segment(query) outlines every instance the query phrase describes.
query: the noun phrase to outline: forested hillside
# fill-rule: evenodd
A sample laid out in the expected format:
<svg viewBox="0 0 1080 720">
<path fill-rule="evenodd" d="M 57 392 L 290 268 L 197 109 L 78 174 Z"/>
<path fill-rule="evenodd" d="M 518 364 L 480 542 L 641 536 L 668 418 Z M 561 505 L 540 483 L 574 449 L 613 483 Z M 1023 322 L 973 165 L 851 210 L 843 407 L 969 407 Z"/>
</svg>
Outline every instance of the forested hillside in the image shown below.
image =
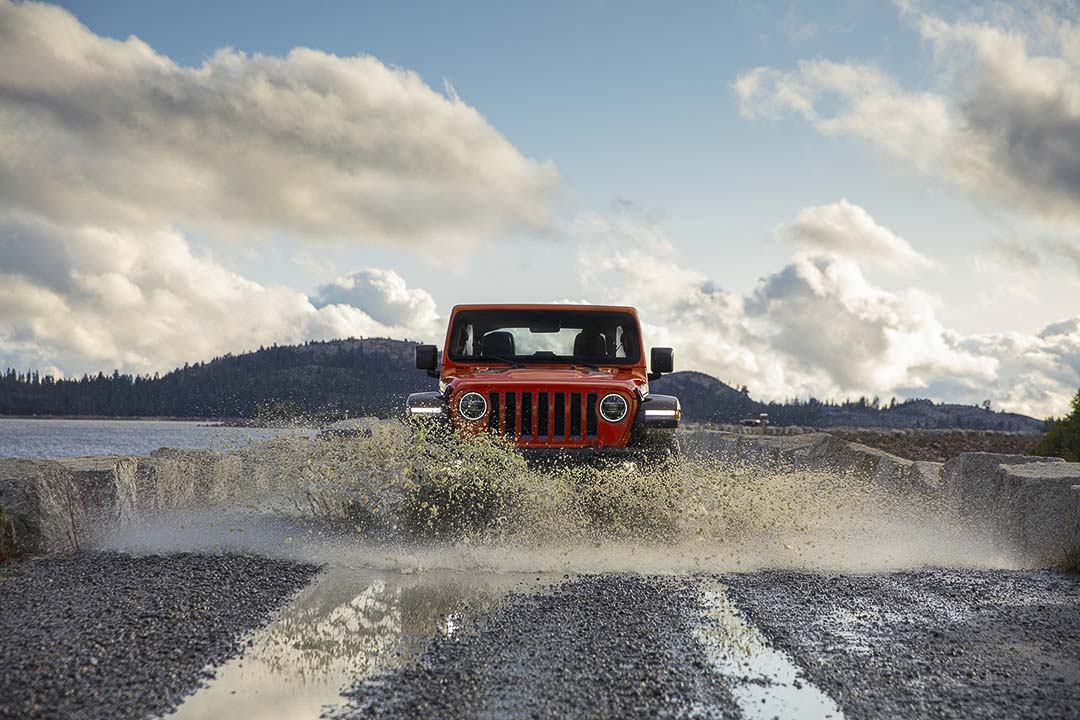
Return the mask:
<svg viewBox="0 0 1080 720">
<path fill-rule="evenodd" d="M 981 406 L 952 404 L 938 404 L 926 399 L 897 400 L 893 398 L 883 402 L 877 398 L 862 398 L 840 401 L 822 401 L 815 398 L 778 403 L 764 403 L 753 400 L 745 387 L 738 390 L 706 374 L 695 372 L 677 372 L 653 382 L 652 387 L 655 392 L 678 395 L 683 405 L 685 418 L 691 422 L 738 423 L 741 419 L 768 412 L 770 424 L 784 426 L 905 428 L 994 430 L 1026 432 L 1043 432 L 1046 422 L 1020 414 L 994 411 Z"/>
<path fill-rule="evenodd" d="M 363 415 L 389 415 L 400 411 L 407 393 L 435 388 L 435 381 L 413 368 L 413 342 L 379 339 L 309 342 L 299 346 L 276 346 L 238 355 L 228 355 L 177 369 L 159 377 L 134 376 L 117 373 L 56 381 L 33 372 L 21 374 L 9 369 L 0 381 L 0 415 L 64 415 L 253 418 L 270 421 L 298 416 L 329 418 Z"/>
<path fill-rule="evenodd" d="M 265 348 L 239 355 L 228 355 L 177 369 L 159 377 L 133 376 L 115 372 L 57 381 L 34 372 L 7 371 L 0 379 L 0 415 L 141 416 L 243 418 L 272 422 L 301 418 L 326 419 L 364 415 L 390 416 L 401 412 L 407 393 L 436 388 L 436 382 L 413 367 L 413 343 L 386 339 L 354 339 Z M 680 396 L 687 421 L 731 423 L 767 411 L 771 423 L 777 425 L 985 429 L 1042 432 L 1043 422 L 1023 415 L 996 412 L 977 406 L 936 404 L 928 400 L 890 401 L 862 398 L 840 402 L 810 400 L 766 404 L 754 400 L 746 388 L 738 390 L 704 373 L 681 371 L 653 382 L 653 391 Z"/>
</svg>

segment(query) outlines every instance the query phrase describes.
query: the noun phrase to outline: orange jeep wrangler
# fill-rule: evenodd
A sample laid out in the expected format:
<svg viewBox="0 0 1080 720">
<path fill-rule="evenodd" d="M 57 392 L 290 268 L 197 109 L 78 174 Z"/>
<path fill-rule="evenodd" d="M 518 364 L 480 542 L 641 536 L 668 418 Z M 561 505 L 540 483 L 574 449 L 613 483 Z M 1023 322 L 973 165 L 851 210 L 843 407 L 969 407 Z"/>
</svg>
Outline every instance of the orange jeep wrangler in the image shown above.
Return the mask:
<svg viewBox="0 0 1080 720">
<path fill-rule="evenodd" d="M 497 305 L 460 305 L 453 308 L 441 361 L 435 345 L 418 345 L 415 349 L 416 367 L 439 379 L 440 392 L 414 393 L 407 398 L 407 415 L 413 419 L 425 418 L 445 422 L 462 431 L 503 433 L 528 455 L 570 454 L 641 455 L 656 459 L 679 453 L 675 432 L 682 415 L 678 398 L 650 393 L 649 381 L 673 370 L 672 348 L 651 349 L 651 372 L 647 371 L 639 321 L 635 308 L 618 306 L 501 304 Z"/>
</svg>

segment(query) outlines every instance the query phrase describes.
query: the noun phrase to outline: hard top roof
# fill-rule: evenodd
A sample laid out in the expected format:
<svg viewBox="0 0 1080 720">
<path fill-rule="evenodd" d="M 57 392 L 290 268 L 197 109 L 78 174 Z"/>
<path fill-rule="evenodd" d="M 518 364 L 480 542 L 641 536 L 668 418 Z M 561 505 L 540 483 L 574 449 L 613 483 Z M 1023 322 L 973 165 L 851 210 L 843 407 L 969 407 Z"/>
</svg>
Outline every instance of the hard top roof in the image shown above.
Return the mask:
<svg viewBox="0 0 1080 720">
<path fill-rule="evenodd" d="M 452 309 L 452 313 L 463 311 L 492 310 L 541 310 L 574 311 L 619 312 L 626 312 L 636 316 L 636 309 L 631 306 L 621 306 L 586 304 L 559 304 L 555 303 L 543 304 L 497 303 L 490 303 L 486 304 L 463 304 L 455 305 Z"/>
</svg>

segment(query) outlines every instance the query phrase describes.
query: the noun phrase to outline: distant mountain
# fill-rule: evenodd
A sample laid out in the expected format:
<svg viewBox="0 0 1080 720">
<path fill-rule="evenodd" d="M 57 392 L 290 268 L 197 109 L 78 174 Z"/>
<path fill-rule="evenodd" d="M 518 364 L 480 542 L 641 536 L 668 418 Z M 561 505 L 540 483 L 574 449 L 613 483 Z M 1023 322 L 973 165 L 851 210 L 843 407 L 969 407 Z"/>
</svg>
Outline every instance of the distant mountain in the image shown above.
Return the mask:
<svg viewBox="0 0 1080 720">
<path fill-rule="evenodd" d="M 0 414 L 27 415 L 164 416 L 172 417 L 249 418 L 270 422 L 307 416 L 324 419 L 370 415 L 388 416 L 401 412 L 407 393 L 437 388 L 436 381 L 414 369 L 413 342 L 384 339 L 350 339 L 289 346 L 276 346 L 238 355 L 228 355 L 176 369 L 160 377 L 140 377 L 113 373 L 59 381 L 33 373 L 21 375 L 10 369 L 0 380 Z"/>
<path fill-rule="evenodd" d="M 651 390 L 660 394 L 674 395 L 680 398 L 684 416 L 688 420 L 700 422 L 727 423 L 737 423 L 743 419 L 760 412 L 768 412 L 766 405 L 752 400 L 748 393 L 744 393 L 709 375 L 694 371 L 682 371 L 663 376 L 650 384 Z"/>
<path fill-rule="evenodd" d="M 401 412 L 406 394 L 438 387 L 435 381 L 413 367 L 413 342 L 385 339 L 352 339 L 273 347 L 181 367 L 159 377 L 132 376 L 117 373 L 57 381 L 34 372 L 21 374 L 9 369 L 0 379 L 0 415 L 139 416 L 245 418 L 272 422 L 304 416 L 322 420 L 365 415 L 392 416 Z M 884 406 L 866 398 L 838 403 L 813 400 L 765 404 L 705 373 L 686 371 L 669 374 L 652 383 L 654 392 L 680 396 L 686 421 L 730 423 L 767 411 L 771 424 L 819 427 L 956 428 L 1042 432 L 1044 422 L 1023 415 L 993 412 L 980 407 L 913 400 Z"/>
<path fill-rule="evenodd" d="M 817 427 L 865 427 L 998 430 L 1024 432 L 1044 432 L 1045 422 L 1022 414 L 992 411 L 982 407 L 956 404 L 937 404 L 930 400 L 920 399 L 884 404 L 875 399 L 860 398 L 839 403 L 814 399 L 784 403 L 763 403 L 711 376 L 698 372 L 686 371 L 665 376 L 650 384 L 655 392 L 680 396 L 686 420 L 699 422 L 734 423 L 761 413 L 769 413 L 769 424 Z"/>
</svg>

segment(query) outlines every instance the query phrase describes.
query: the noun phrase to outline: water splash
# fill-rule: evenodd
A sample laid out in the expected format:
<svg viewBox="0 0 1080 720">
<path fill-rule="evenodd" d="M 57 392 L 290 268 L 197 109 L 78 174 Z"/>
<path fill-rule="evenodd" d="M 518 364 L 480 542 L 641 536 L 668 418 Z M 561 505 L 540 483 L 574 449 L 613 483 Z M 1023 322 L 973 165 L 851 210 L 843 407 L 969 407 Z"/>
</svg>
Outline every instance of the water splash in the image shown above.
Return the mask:
<svg viewBox="0 0 1080 720">
<path fill-rule="evenodd" d="M 229 486 L 213 494 L 222 501 L 195 514 L 189 509 L 125 526 L 108 543 L 118 549 L 235 549 L 408 572 L 436 569 L 566 572 L 634 571 L 656 573 L 721 572 L 777 567 L 837 571 L 875 571 L 925 566 L 1010 567 L 1016 564 L 916 499 L 891 495 L 855 476 L 735 464 L 711 457 L 685 458 L 650 467 L 621 463 L 531 465 L 503 441 L 485 436 L 467 442 L 389 423 L 373 427 L 370 436 L 321 440 L 281 439 L 251 447 L 215 479 Z"/>
</svg>

